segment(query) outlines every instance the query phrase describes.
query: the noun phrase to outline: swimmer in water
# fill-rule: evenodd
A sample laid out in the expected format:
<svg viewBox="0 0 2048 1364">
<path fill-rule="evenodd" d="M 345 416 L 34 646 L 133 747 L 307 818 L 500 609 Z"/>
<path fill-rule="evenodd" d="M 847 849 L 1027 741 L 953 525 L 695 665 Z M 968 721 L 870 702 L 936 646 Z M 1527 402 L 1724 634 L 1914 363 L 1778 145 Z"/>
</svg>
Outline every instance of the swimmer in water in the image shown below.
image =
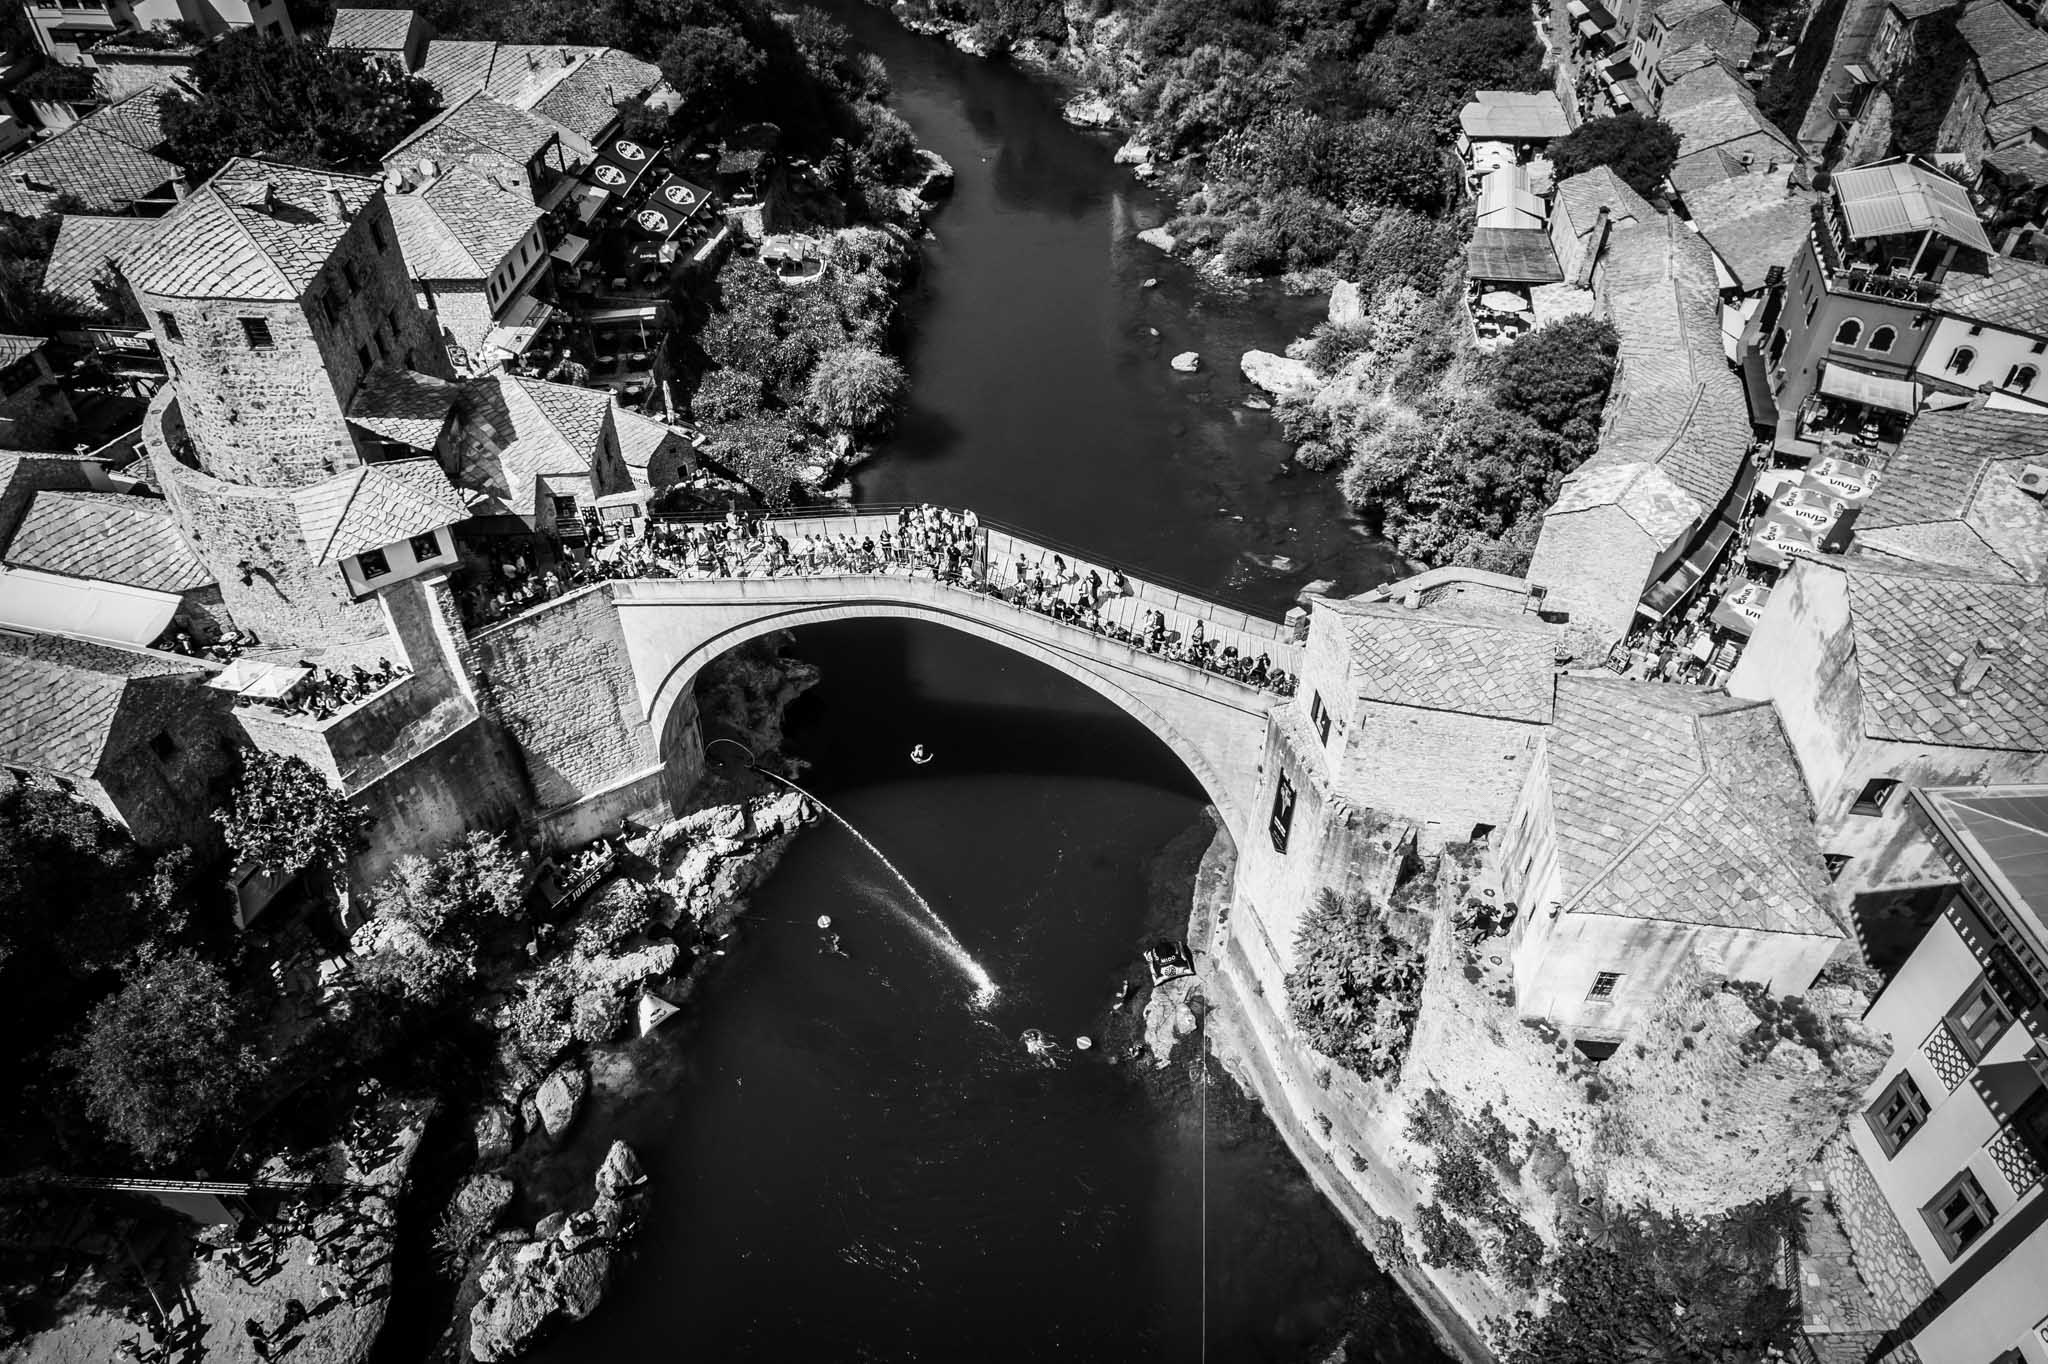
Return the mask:
<svg viewBox="0 0 2048 1364">
<path fill-rule="evenodd" d="M 932 761 L 932 755 L 922 743 L 916 744 L 910 754 L 911 761 L 917 765 L 925 765 Z"/>
</svg>

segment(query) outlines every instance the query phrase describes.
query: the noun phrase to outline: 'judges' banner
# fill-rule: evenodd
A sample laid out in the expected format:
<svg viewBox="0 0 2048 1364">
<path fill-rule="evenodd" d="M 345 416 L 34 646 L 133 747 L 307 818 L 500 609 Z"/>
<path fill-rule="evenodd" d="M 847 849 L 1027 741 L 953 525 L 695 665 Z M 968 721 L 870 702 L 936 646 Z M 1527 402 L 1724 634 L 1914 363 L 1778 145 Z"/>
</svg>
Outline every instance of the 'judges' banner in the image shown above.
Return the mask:
<svg viewBox="0 0 2048 1364">
<path fill-rule="evenodd" d="M 670 176 L 652 196 L 652 201 L 662 208 L 676 212 L 686 219 L 691 216 L 703 206 L 707 197 L 706 191 L 676 176 Z"/>
<path fill-rule="evenodd" d="M 625 139 L 615 139 L 604 146 L 590 168 L 589 177 L 593 182 L 616 194 L 623 194 L 635 184 L 652 163 L 653 159 L 646 148 Z"/>
</svg>

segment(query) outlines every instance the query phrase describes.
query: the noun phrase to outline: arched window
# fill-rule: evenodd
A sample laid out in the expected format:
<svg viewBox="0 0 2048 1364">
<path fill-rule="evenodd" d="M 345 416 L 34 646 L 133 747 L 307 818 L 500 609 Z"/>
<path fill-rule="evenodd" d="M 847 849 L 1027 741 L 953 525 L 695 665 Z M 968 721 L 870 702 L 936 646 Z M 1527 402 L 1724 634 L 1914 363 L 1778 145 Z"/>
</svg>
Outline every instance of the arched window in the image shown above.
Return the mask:
<svg viewBox="0 0 2048 1364">
<path fill-rule="evenodd" d="M 2037 367 L 2030 365 L 2020 365 L 2012 368 L 2009 372 L 2004 384 L 2006 388 L 2022 394 L 2028 392 L 2038 376 Z"/>
<path fill-rule="evenodd" d="M 1957 347 L 1952 352 L 1947 363 L 1948 373 L 1959 375 L 1966 374 L 1972 366 L 1976 358 L 1974 350 L 1969 347 Z"/>
<path fill-rule="evenodd" d="M 1859 320 L 1852 318 L 1844 321 L 1839 326 L 1834 338 L 1834 344 L 1841 346 L 1855 346 L 1860 337 L 1862 326 Z"/>
<path fill-rule="evenodd" d="M 1895 329 L 1889 326 L 1880 326 L 1872 334 L 1867 347 L 1871 352 L 1884 353 L 1889 352 L 1895 343 L 1896 337 Z"/>
</svg>

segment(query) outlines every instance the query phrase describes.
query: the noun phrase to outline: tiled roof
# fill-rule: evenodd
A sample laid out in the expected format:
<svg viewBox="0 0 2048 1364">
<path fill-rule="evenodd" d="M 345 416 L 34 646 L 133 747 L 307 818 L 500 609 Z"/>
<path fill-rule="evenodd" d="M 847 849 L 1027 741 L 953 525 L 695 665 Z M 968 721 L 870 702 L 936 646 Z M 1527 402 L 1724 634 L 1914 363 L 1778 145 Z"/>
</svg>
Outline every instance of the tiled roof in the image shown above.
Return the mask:
<svg viewBox="0 0 2048 1364">
<path fill-rule="evenodd" d="M 524 166 L 560 135 L 558 129 L 546 120 L 478 90 L 456 100 L 385 156 L 385 166 L 411 171 L 423 160 L 435 160 L 443 169 L 480 157 L 487 162 L 500 157 Z"/>
<path fill-rule="evenodd" d="M 2021 19 L 2001 0 L 1971 0 L 1957 21 L 1957 29 L 1975 57 L 1995 103 L 2001 96 L 2000 87 L 2048 64 L 2048 37 Z"/>
<path fill-rule="evenodd" d="M 0 546 L 4 544 L 25 513 L 33 494 L 44 489 L 83 491 L 91 487 L 89 470 L 94 466 L 72 454 L 0 451 Z"/>
<path fill-rule="evenodd" d="M 391 197 L 389 202 L 408 266 L 416 277 L 429 280 L 454 279 L 480 281 L 492 276 L 545 214 L 529 198 L 508 192 L 469 168 L 458 166 L 424 189 Z"/>
<path fill-rule="evenodd" d="M 173 78 L 109 104 L 91 114 L 84 122 L 97 131 L 116 138 L 142 151 L 160 154 L 166 143 L 163 106 L 167 100 L 181 100 L 192 96 L 193 92 L 182 79 Z"/>
<path fill-rule="evenodd" d="M 45 491 L 37 492 L 5 552 L 5 563 L 19 567 L 179 594 L 210 584 L 215 580 L 177 526 L 168 504 L 157 499 L 122 493 Z"/>
<path fill-rule="evenodd" d="M 377 179 L 237 158 L 187 197 L 136 254 L 130 265 L 130 278 L 139 290 L 176 297 L 297 300 L 318 275 L 357 216 L 382 191 Z M 345 216 L 334 222 L 325 194 L 330 187 L 341 195 Z"/>
<path fill-rule="evenodd" d="M 1913 569 L 1869 564 L 1851 556 L 1840 563 L 1846 579 L 1856 665 L 1860 673 L 1864 732 L 1874 737 L 1910 743 L 2037 753 L 2048 752 L 2048 586 L 1973 578 L 1945 569 Z M 1967 692 L 1957 691 L 1958 675 L 1981 641 L 1992 647 L 1985 675 Z"/>
<path fill-rule="evenodd" d="M 612 399 L 603 391 L 561 385 L 499 372 L 474 380 L 463 388 L 462 459 L 459 481 L 479 514 L 505 513 L 533 517 L 542 479 L 555 476 L 574 478 L 589 488 L 600 463 L 600 438 Z"/>
<path fill-rule="evenodd" d="M 1759 37 L 1757 28 L 1721 0 L 1663 0 L 1655 6 L 1655 12 L 1670 31 L 1670 45 L 1675 48 L 1699 43 L 1736 64 L 1746 63 L 1754 53 Z"/>
<path fill-rule="evenodd" d="M 197 672 L 190 664 L 56 636 L 0 634 L 0 763 L 84 778 L 95 774 L 112 740 L 128 687 L 135 679 Z"/>
<path fill-rule="evenodd" d="M 1616 228 L 1653 222 L 1660 218 L 1655 209 L 1636 191 L 1604 164 L 1560 181 L 1556 185 L 1552 213 L 1565 213 L 1575 234 L 1583 234 L 1591 228 L 1601 207 L 1609 208 L 1611 224 Z"/>
<path fill-rule="evenodd" d="M 1744 171 L 1742 154 L 1751 156 L 1750 168 L 1762 171 L 1774 161 L 1785 165 L 1802 159 L 1795 145 L 1762 115 L 1748 86 L 1718 61 L 1685 73 L 1667 88 L 1658 106 L 1658 116 L 1680 135 L 1680 160 L 1671 177 L 1682 193 Z"/>
<path fill-rule="evenodd" d="M 0 333 L 0 369 L 9 366 L 44 349 L 50 343 L 47 337 Z"/>
<path fill-rule="evenodd" d="M 327 43 L 333 48 L 380 52 L 398 52 L 403 50 L 417 20 L 417 14 L 409 9 L 376 9 L 340 8 L 335 11 Z"/>
<path fill-rule="evenodd" d="M 1554 629 L 1531 618 L 1529 623 L 1447 615 L 1397 604 L 1324 599 L 1319 604 L 1341 618 L 1356 693 L 1362 700 L 1531 723 L 1547 723 L 1551 717 L 1557 637 Z"/>
<path fill-rule="evenodd" d="M 1590 462 L 1565 479 L 1558 497 L 1545 515 L 1563 515 L 1609 505 L 1621 508 L 1659 548 L 1669 547 L 1705 520 L 1709 508 L 1677 486 L 1656 464 L 1640 463 L 1593 466 Z"/>
<path fill-rule="evenodd" d="M 1987 258 L 1987 271 L 1982 274 L 1953 270 L 1943 277 L 1940 288 L 1942 310 L 1970 320 L 2048 337 L 2048 265 L 1995 255 Z"/>
<path fill-rule="evenodd" d="M 408 459 L 360 466 L 293 494 L 299 515 L 301 536 L 316 561 L 326 563 L 461 522 L 468 515 L 462 500 L 439 466 L 431 459 Z"/>
<path fill-rule="evenodd" d="M 0 210 L 32 218 L 55 210 L 61 195 L 77 201 L 70 206 L 97 214 L 121 212 L 161 191 L 181 174 L 178 165 L 96 127 L 89 118 L 33 145 L 0 167 Z"/>
<path fill-rule="evenodd" d="M 364 379 L 352 401 L 347 416 L 348 421 L 378 435 L 426 452 L 434 449 L 449 416 L 457 404 L 459 389 L 447 381 L 411 370 L 387 365 L 374 368 Z"/>
<path fill-rule="evenodd" d="M 1956 8 L 1960 5 L 1961 0 L 1891 0 L 1891 6 L 1910 22 Z"/>
<path fill-rule="evenodd" d="M 427 80 L 440 92 L 444 104 L 451 104 L 485 87 L 497 46 L 496 42 L 435 38 L 429 45 L 418 75 Z"/>
<path fill-rule="evenodd" d="M 1812 208 L 1820 196 L 1790 183 L 1791 172 L 1789 168 L 1773 172 L 1735 176 L 1687 192 L 1685 203 L 1696 226 L 1742 290 L 1760 290 L 1770 269 L 1786 267 L 1812 227 Z"/>
<path fill-rule="evenodd" d="M 1581 470 L 1633 464 L 1653 464 L 1709 514 L 1720 505 L 1734 481 L 1753 439 L 1746 398 L 1739 377 L 1729 368 L 1721 342 L 1718 289 L 1706 244 L 1669 220 L 1610 237 L 1602 288 L 1607 312 L 1620 337 L 1619 367 L 1610 392 L 1598 448 Z"/>
<path fill-rule="evenodd" d="M 1842 932 L 1827 908 L 1827 886 L 1798 765 L 1770 703 L 1741 700 L 1716 692 L 1593 676 L 1562 676 L 1557 682 L 1556 718 L 1549 736 L 1548 753 L 1564 911 L 1838 938 Z"/>
<path fill-rule="evenodd" d="M 631 473 L 637 486 L 651 486 L 654 478 L 687 471 L 694 444 L 687 432 L 622 407 L 614 412 L 614 423 L 623 461 Z"/>
<path fill-rule="evenodd" d="M 2048 415 L 1972 407 L 1952 412 L 1928 412 L 1914 420 L 1855 524 L 1855 545 L 1907 558 L 2033 581 L 2048 577 L 2048 505 L 2019 488 L 2018 476 L 2029 465 L 2048 468 Z"/>
<path fill-rule="evenodd" d="M 154 221 L 140 218 L 70 214 L 61 218 L 42 287 L 74 317 L 91 322 L 111 316 L 95 285 L 110 263 L 125 271 L 126 258 L 157 228 Z"/>
<path fill-rule="evenodd" d="M 500 98 L 528 109 L 576 64 L 597 54 L 603 49 L 588 46 L 539 44 L 500 44 L 493 53 L 485 88 Z"/>
<path fill-rule="evenodd" d="M 613 48 L 602 49 L 558 81 L 533 103 L 532 111 L 559 124 L 585 140 L 595 139 L 618 118 L 617 106 L 622 101 L 643 96 L 662 80 L 660 68 Z"/>
</svg>

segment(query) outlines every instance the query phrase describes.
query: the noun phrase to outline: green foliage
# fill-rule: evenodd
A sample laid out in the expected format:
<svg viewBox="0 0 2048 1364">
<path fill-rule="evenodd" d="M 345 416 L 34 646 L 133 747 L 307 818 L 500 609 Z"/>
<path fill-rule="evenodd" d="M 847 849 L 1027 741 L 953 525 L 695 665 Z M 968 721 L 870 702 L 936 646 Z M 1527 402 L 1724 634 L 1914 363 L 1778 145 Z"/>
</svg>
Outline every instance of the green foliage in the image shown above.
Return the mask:
<svg viewBox="0 0 2048 1364">
<path fill-rule="evenodd" d="M 439 96 L 431 84 L 390 61 L 311 42 L 292 42 L 251 29 L 238 29 L 201 51 L 190 70 L 196 98 L 164 102 L 164 128 L 171 158 L 202 179 L 236 156 L 257 156 L 319 168 L 374 172 L 389 149 L 439 108 Z"/>
<path fill-rule="evenodd" d="M 841 346 L 823 354 L 809 378 L 806 401 L 813 418 L 824 426 L 857 434 L 869 433 L 885 423 L 903 397 L 906 381 L 902 365 L 893 358 L 869 347 Z"/>
<path fill-rule="evenodd" d="M 1358 65 L 1358 78 L 1376 89 L 1398 117 L 1433 130 L 1448 130 L 1458 111 L 1478 89 L 1540 90 L 1547 87 L 1540 65 L 1542 52 L 1525 6 L 1506 1 L 1482 7 L 1486 12 L 1460 14 L 1455 6 L 1432 6 L 1421 25 L 1380 45 Z"/>
<path fill-rule="evenodd" d="M 1646 198 L 1662 194 L 1662 183 L 1677 159 L 1679 148 L 1678 134 L 1662 121 L 1633 111 L 1619 115 L 1590 119 L 1552 145 L 1551 155 L 1558 180 L 1604 165 Z"/>
<path fill-rule="evenodd" d="M 0 332 L 40 336 L 50 334 L 62 312 L 61 306 L 43 291 L 43 280 L 62 215 L 52 212 L 34 220 L 0 212 Z"/>
<path fill-rule="evenodd" d="M 1477 1241 L 1462 1223 L 1448 1216 L 1439 1204 L 1433 1202 L 1417 1208 L 1417 1228 L 1422 1244 L 1422 1260 L 1427 1266 L 1478 1272 L 1484 1268 L 1484 1261 Z"/>
<path fill-rule="evenodd" d="M 48 787 L 19 783 L 0 796 L 0 962 L 12 968 L 13 989 L 47 981 L 47 973 L 78 977 L 117 965 L 144 942 L 176 932 L 183 924 L 182 886 L 191 860 L 182 850 L 153 861 L 97 810 Z"/>
<path fill-rule="evenodd" d="M 213 812 L 233 852 L 276 876 L 312 867 L 337 872 L 360 845 L 365 816 L 301 759 L 257 750 L 247 752 L 227 809 Z"/>
<path fill-rule="evenodd" d="M 1317 373 L 1326 377 L 1335 374 L 1358 355 L 1371 352 L 1374 348 L 1375 331 L 1369 320 L 1364 322 L 1340 324 L 1327 321 L 1318 325 L 1310 336 L 1315 346 L 1309 360 Z"/>
<path fill-rule="evenodd" d="M 1408 210 L 1397 209 L 1381 214 L 1361 239 L 1354 239 L 1346 266 L 1348 274 L 1383 285 L 1406 284 L 1425 295 L 1434 295 L 1444 279 L 1447 265 L 1464 254 L 1464 240 L 1450 225 Z"/>
<path fill-rule="evenodd" d="M 1432 213 L 1445 205 L 1448 186 L 1445 154 L 1425 129 L 1378 116 L 1344 121 L 1290 109 L 1251 129 L 1226 134 L 1211 152 L 1211 168 L 1264 194 L 1294 189 L 1336 205 L 1384 204 Z"/>
<path fill-rule="evenodd" d="M 1966 77 L 1973 59 L 1972 51 L 1958 29 L 1954 12 L 1932 14 L 1914 24 L 1911 60 L 1888 82 L 1892 97 L 1891 153 L 1926 154 L 1940 150 L 1938 134 L 1961 81 Z"/>
<path fill-rule="evenodd" d="M 1397 1076 L 1408 1049 L 1424 975 L 1421 954 L 1413 945 L 1393 934 L 1380 914 L 1362 897 L 1344 897 L 1327 888 L 1320 891 L 1296 932 L 1297 967 L 1286 979 L 1290 1016 L 1312 1047 L 1338 1064 L 1367 1077 Z"/>
<path fill-rule="evenodd" d="M 1800 1316 L 1792 1294 L 1775 1281 L 1783 1238 L 1803 1236 L 1804 1202 L 1779 1197 L 1707 1220 L 1671 1216 L 1646 1208 L 1625 1212 L 1609 1209 L 1568 1234 L 1551 1275 L 1557 1295 L 1546 1313 L 1527 1308 L 1493 1327 L 1502 1364 L 1576 1364 L 1588 1360 L 1670 1360 L 1759 1364 L 1790 1344 Z"/>
<path fill-rule="evenodd" d="M 475 975 L 486 937 L 522 912 L 528 876 L 528 860 L 496 834 L 472 832 L 445 853 L 431 860 L 417 855 L 402 858 L 372 893 L 373 924 L 365 931 L 372 947 L 362 958 L 361 969 L 371 987 L 417 1007 L 432 1008 L 446 1003 Z"/>
<path fill-rule="evenodd" d="M 1588 454 L 1597 441 L 1601 414 L 1617 364 L 1619 337 L 1610 321 L 1575 315 L 1529 331 L 1495 354 L 1483 378 L 1498 404 L 1524 414 Z"/>
<path fill-rule="evenodd" d="M 261 1071 L 242 1034 L 244 1018 L 223 977 L 213 966 L 189 950 L 147 955 L 119 991 L 93 1008 L 79 1043 L 59 1058 L 77 1074 L 86 1110 L 111 1135 L 152 1165 L 173 1161 L 203 1135 L 226 1126 L 248 1096 Z"/>
</svg>

